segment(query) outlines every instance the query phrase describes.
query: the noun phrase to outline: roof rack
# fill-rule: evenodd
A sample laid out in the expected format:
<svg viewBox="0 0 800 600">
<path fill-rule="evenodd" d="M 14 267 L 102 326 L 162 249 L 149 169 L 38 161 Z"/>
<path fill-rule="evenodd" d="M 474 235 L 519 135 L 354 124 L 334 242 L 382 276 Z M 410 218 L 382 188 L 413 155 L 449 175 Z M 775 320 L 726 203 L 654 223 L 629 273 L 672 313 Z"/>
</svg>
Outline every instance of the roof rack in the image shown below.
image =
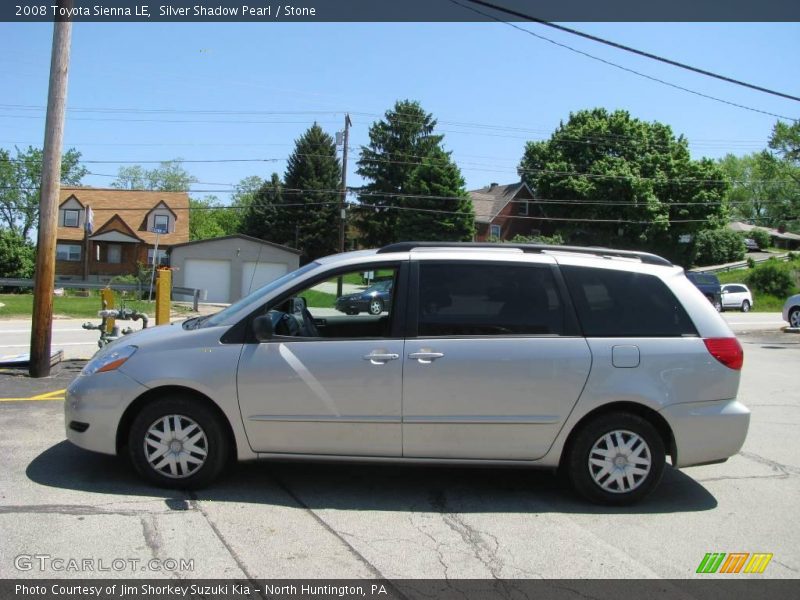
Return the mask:
<svg viewBox="0 0 800 600">
<path fill-rule="evenodd" d="M 483 242 L 397 242 L 380 248 L 377 252 L 379 254 L 395 252 L 407 252 L 417 248 L 496 248 L 520 249 L 524 252 L 536 253 L 549 252 L 566 252 L 592 254 L 601 257 L 613 257 L 638 259 L 645 264 L 665 266 L 673 266 L 670 261 L 660 256 L 645 252 L 611 249 L 599 247 L 585 247 L 521 243 L 523 244 L 509 243 L 502 244 Z"/>
</svg>

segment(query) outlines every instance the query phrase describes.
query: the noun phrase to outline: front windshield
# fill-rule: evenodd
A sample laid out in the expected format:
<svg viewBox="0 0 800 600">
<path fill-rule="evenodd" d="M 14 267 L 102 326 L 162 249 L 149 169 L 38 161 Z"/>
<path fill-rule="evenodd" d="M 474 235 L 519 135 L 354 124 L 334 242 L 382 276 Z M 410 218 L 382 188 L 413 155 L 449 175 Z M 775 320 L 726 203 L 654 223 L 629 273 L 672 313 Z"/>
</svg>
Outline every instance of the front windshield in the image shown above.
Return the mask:
<svg viewBox="0 0 800 600">
<path fill-rule="evenodd" d="M 264 297 L 288 283 L 320 265 L 316 262 L 312 262 L 265 285 L 239 300 L 221 311 L 210 316 L 200 325 L 203 327 L 213 327 L 224 323 L 227 318 L 249 307 L 254 311 L 263 301 Z"/>
</svg>

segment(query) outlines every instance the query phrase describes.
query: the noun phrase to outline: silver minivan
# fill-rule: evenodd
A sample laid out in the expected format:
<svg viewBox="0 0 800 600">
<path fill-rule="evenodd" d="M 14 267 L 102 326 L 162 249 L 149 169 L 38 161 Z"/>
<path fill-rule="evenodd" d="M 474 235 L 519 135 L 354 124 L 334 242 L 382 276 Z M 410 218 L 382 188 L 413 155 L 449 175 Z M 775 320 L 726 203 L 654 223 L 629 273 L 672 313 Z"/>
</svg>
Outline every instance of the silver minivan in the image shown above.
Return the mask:
<svg viewBox="0 0 800 600">
<path fill-rule="evenodd" d="M 720 316 L 679 268 L 652 254 L 604 249 L 525 245 L 406 243 L 326 257 L 281 277 L 216 314 L 148 329 L 124 337 L 100 350 L 68 388 L 65 405 L 66 437 L 80 447 L 108 454 L 127 454 L 143 477 L 162 486 L 193 488 L 209 484 L 234 460 L 271 459 L 354 460 L 472 465 L 511 465 L 561 469 L 578 492 L 595 503 L 626 504 L 640 499 L 657 487 L 668 457 L 674 468 L 725 461 L 742 447 L 749 425 L 749 410 L 736 400 L 743 357 L 740 344 Z M 347 314 L 337 309 L 337 299 L 362 293 L 375 281 L 392 281 L 380 311 Z"/>
</svg>

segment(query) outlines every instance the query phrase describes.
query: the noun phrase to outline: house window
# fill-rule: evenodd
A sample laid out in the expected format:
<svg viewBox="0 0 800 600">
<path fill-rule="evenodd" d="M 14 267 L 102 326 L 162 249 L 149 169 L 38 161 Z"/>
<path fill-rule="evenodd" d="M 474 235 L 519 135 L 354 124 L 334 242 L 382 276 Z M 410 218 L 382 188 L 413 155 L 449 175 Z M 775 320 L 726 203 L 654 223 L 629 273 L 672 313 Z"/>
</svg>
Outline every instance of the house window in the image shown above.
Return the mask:
<svg viewBox="0 0 800 600">
<path fill-rule="evenodd" d="M 121 263 L 121 245 L 117 244 L 109 244 L 107 247 L 107 262 L 113 264 L 117 264 Z"/>
<path fill-rule="evenodd" d="M 157 264 L 161 266 L 168 266 L 169 263 L 166 250 L 159 249 L 157 257 Z M 153 264 L 154 248 L 148 248 L 148 257 L 147 262 L 149 266 Z"/>
<path fill-rule="evenodd" d="M 68 261 L 80 261 L 81 257 L 81 246 L 74 244 L 57 244 L 57 260 Z"/>
<path fill-rule="evenodd" d="M 529 213 L 529 205 L 528 201 L 519 201 L 518 204 L 518 214 L 521 215 L 528 215 Z"/>
<path fill-rule="evenodd" d="M 64 209 L 64 227 L 79 227 L 79 215 L 80 211 L 76 209 Z"/>
<path fill-rule="evenodd" d="M 501 234 L 501 226 L 498 224 L 491 224 L 490 227 L 490 237 L 500 238 Z"/>
<path fill-rule="evenodd" d="M 169 233 L 169 215 L 154 215 L 154 232 L 163 233 Z"/>
</svg>

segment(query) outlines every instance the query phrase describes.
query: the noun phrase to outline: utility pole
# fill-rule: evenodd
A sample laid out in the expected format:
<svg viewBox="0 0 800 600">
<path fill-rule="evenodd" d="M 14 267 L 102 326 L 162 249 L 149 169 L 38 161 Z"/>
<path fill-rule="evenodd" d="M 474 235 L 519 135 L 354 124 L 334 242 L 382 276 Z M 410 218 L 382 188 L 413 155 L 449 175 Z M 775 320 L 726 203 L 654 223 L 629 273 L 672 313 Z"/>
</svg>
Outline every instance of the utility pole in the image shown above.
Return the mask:
<svg viewBox="0 0 800 600">
<path fill-rule="evenodd" d="M 71 36 L 71 20 L 55 20 L 54 27 L 43 155 L 35 282 L 30 351 L 29 374 L 33 377 L 47 377 L 50 373 L 52 322 L 52 310 L 56 252 L 57 210 L 60 188 L 62 148 Z M 73 0 L 57 0 L 59 8 L 72 8 Z"/>
<path fill-rule="evenodd" d="M 346 209 L 345 207 L 347 190 L 346 186 L 346 182 L 348 158 L 349 129 L 352 124 L 348 113 L 345 116 L 345 125 L 343 143 L 342 178 L 342 184 L 340 201 L 339 206 L 340 210 L 339 247 L 339 252 L 345 252 Z"/>
</svg>

